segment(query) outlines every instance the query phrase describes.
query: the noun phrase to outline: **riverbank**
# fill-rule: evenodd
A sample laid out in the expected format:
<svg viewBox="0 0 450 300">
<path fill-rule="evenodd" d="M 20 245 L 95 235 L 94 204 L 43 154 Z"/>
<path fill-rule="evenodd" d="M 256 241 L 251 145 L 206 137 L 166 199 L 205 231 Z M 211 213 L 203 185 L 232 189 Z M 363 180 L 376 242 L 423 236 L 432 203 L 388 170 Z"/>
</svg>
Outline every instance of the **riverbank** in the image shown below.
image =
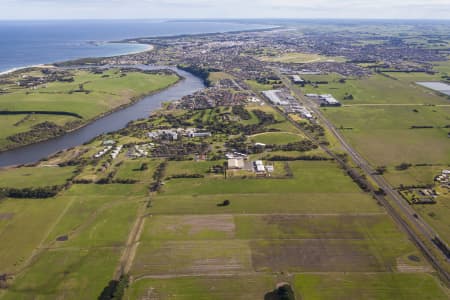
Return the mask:
<svg viewBox="0 0 450 300">
<path fill-rule="evenodd" d="M 13 112 L 23 107 L 28 111 L 52 111 L 56 113 L 47 115 L 33 114 L 6 114 L 1 123 L 3 130 L 3 140 L 0 144 L 0 152 L 8 151 L 54 138 L 80 129 L 102 118 L 132 105 L 145 98 L 160 92 L 180 82 L 184 78 L 172 71 L 160 71 L 156 70 L 138 72 L 125 68 L 112 68 L 104 69 L 99 75 L 87 70 L 72 70 L 72 82 L 51 82 L 39 86 L 37 92 L 28 88 L 3 95 L 0 99 L 4 102 L 5 110 Z M 29 71 L 15 75 L 19 78 L 28 77 Z M 67 70 L 63 70 L 62 76 L 67 76 Z M 76 120 L 71 116 L 75 114 L 80 117 Z M 66 101 L 61 103 L 61 93 Z M 30 69 L 30 74 L 34 74 L 35 70 Z M 42 103 L 36 106 L 34 102 Z M 53 72 L 61 70 L 55 68 Z M 36 126 L 41 126 L 38 131 Z"/>
<path fill-rule="evenodd" d="M 182 98 L 182 97 L 193 93 L 205 87 L 200 79 L 189 73 L 176 68 L 162 67 L 140 66 L 144 69 L 151 70 L 156 68 L 163 69 L 169 69 L 178 74 L 180 78 L 178 82 L 165 89 L 153 93 L 140 100 L 137 99 L 134 103 L 103 116 L 82 127 L 57 137 L 41 142 L 24 146 L 0 153 L 0 167 L 15 165 L 21 165 L 34 163 L 62 150 L 69 149 L 87 142 L 100 135 L 110 132 L 116 131 L 124 127 L 131 121 L 148 117 L 151 112 L 161 108 L 161 104 L 168 101 Z"/>
</svg>

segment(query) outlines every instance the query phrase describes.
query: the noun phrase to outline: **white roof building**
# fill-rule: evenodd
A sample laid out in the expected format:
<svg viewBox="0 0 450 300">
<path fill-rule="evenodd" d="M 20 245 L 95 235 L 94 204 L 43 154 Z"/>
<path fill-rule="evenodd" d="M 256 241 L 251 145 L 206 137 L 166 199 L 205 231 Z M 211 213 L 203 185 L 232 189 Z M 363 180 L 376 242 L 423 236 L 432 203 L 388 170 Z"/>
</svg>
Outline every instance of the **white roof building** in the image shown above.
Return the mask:
<svg viewBox="0 0 450 300">
<path fill-rule="evenodd" d="M 232 158 L 228 159 L 228 168 L 231 169 L 243 169 L 245 165 L 244 158 L 242 157 L 235 157 L 237 158 Z"/>
</svg>

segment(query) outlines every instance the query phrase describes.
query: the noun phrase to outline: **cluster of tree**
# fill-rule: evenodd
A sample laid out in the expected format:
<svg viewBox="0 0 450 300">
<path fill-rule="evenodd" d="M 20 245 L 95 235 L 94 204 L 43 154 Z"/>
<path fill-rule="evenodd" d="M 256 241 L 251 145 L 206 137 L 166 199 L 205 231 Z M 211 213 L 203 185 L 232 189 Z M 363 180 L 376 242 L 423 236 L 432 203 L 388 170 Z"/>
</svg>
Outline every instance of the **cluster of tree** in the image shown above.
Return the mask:
<svg viewBox="0 0 450 300">
<path fill-rule="evenodd" d="M 173 128 L 188 127 L 193 125 L 192 122 L 187 121 L 186 119 L 181 116 L 175 116 L 171 114 L 166 114 L 162 117 L 164 117 L 165 121 L 166 122 Z"/>
<path fill-rule="evenodd" d="M 56 137 L 61 135 L 65 133 L 64 128 L 52 122 L 45 121 L 45 122 L 37 124 L 32 127 L 30 131 L 18 133 L 8 137 L 8 140 L 17 144 L 28 144 L 31 142 L 36 142 Z"/>
<path fill-rule="evenodd" d="M 305 140 L 307 139 L 297 142 L 290 143 L 282 145 L 274 145 L 266 146 L 266 148 L 270 148 L 275 151 L 279 150 L 284 151 L 299 151 L 304 152 L 313 150 L 318 148 L 319 147 L 310 140 Z"/>
<path fill-rule="evenodd" d="M 395 167 L 396 170 L 401 171 L 409 169 L 412 165 L 413 164 L 403 162 L 403 163 L 400 164 L 396 166 Z"/>
<path fill-rule="evenodd" d="M 232 113 L 240 117 L 240 119 L 244 120 L 248 120 L 251 119 L 251 116 L 249 112 L 245 109 L 243 105 L 232 106 Z"/>
<path fill-rule="evenodd" d="M 225 207 L 230 205 L 231 204 L 230 200 L 225 200 L 222 202 L 217 204 L 218 207 Z"/>
<path fill-rule="evenodd" d="M 256 109 L 252 112 L 255 114 L 259 121 L 259 125 L 269 125 L 278 123 L 273 114 L 264 112 L 264 111 Z"/>
<path fill-rule="evenodd" d="M 52 186 L 32 188 L 24 188 L 20 189 L 16 188 L 0 188 L 0 195 L 11 198 L 33 198 L 37 199 L 50 198 L 56 196 L 66 185 L 55 185 L 57 186 Z"/>
<path fill-rule="evenodd" d="M 264 296 L 264 300 L 296 300 L 294 292 L 289 284 L 286 283 L 281 285 L 274 290 L 268 293 Z"/>
<path fill-rule="evenodd" d="M 209 173 L 218 174 L 223 174 L 225 171 L 225 167 L 222 165 L 213 165 L 213 167 L 212 165 L 208 171 Z"/>
<path fill-rule="evenodd" d="M 440 249 L 447 258 L 448 259 L 450 259 L 450 250 L 445 242 L 444 242 L 437 236 L 432 239 L 432 240 L 435 245 Z"/>
<path fill-rule="evenodd" d="M 72 183 L 79 184 L 90 184 L 94 182 L 92 179 L 76 179 L 72 181 L 74 182 Z"/>
<path fill-rule="evenodd" d="M 347 94 L 342 98 L 345 100 L 354 100 L 354 96 L 351 94 Z"/>
<path fill-rule="evenodd" d="M 119 280 L 111 280 L 108 284 L 103 290 L 101 294 L 99 295 L 98 300 L 119 300 L 123 299 L 124 293 L 129 284 L 129 276 L 127 275 L 122 275 Z"/>
<path fill-rule="evenodd" d="M 56 115 L 69 116 L 81 119 L 83 118 L 82 116 L 76 113 L 63 111 L 22 111 L 24 110 L 18 111 L 11 111 L 7 110 L 9 111 L 0 111 L 0 115 L 19 115 L 26 114 L 45 115 Z"/>
<path fill-rule="evenodd" d="M 189 66 L 182 65 L 178 65 L 177 67 L 194 75 L 202 79 L 204 83 L 207 87 L 211 86 L 211 82 L 209 79 L 210 72 L 214 71 L 216 70 L 200 67 L 202 66 L 194 65 L 187 65 Z"/>
<path fill-rule="evenodd" d="M 359 174 L 358 172 L 352 169 L 348 169 L 350 170 L 347 170 L 347 173 L 358 186 L 363 190 L 367 192 L 370 192 L 371 190 L 370 186 L 367 181 L 364 175 Z"/>
<path fill-rule="evenodd" d="M 266 85 L 269 84 L 282 84 L 282 83 L 281 79 L 277 76 L 276 75 L 272 75 L 270 76 L 257 78 L 256 81 L 257 83 Z"/>
<path fill-rule="evenodd" d="M 152 192 L 156 192 L 159 191 L 162 186 L 162 180 L 164 176 L 165 170 L 167 166 L 167 162 L 165 161 L 161 163 L 160 163 L 156 169 L 153 175 L 153 180 L 154 180 L 150 185 L 150 189 L 148 189 Z"/>
<path fill-rule="evenodd" d="M 431 129 L 435 127 L 431 125 L 430 125 L 413 125 L 409 128 L 412 129 Z"/>
<path fill-rule="evenodd" d="M 117 171 L 116 170 L 112 170 L 107 176 L 100 179 L 96 181 L 96 184 L 109 184 L 113 183 L 114 180 L 113 179 L 116 174 Z"/>
<path fill-rule="evenodd" d="M 247 153 L 248 151 L 248 145 L 246 142 L 246 136 L 244 135 L 242 135 L 235 138 L 229 138 L 225 143 L 225 147 L 232 150 L 234 149 L 235 150 L 242 153 Z"/>
<path fill-rule="evenodd" d="M 112 181 L 112 183 L 123 184 L 134 184 L 139 182 L 139 180 L 132 179 L 128 178 L 124 179 L 126 178 L 117 178 Z"/>
<path fill-rule="evenodd" d="M 382 175 L 387 171 L 387 167 L 385 166 L 378 166 L 375 170 L 377 175 Z"/>
<path fill-rule="evenodd" d="M 325 135 L 325 130 L 321 125 L 317 124 L 308 123 L 302 122 L 303 123 L 299 123 L 299 125 L 303 130 L 307 131 L 312 134 L 313 134 L 317 137 L 321 137 Z"/>
<path fill-rule="evenodd" d="M 179 160 L 179 159 L 183 160 L 185 156 L 187 156 L 193 153 L 206 153 L 209 151 L 210 145 L 204 142 L 199 143 L 191 142 L 184 143 L 180 141 L 176 143 L 171 143 L 167 142 L 165 143 L 161 143 L 156 147 L 152 151 L 152 155 L 156 157 L 167 157 L 173 160 Z"/>
</svg>

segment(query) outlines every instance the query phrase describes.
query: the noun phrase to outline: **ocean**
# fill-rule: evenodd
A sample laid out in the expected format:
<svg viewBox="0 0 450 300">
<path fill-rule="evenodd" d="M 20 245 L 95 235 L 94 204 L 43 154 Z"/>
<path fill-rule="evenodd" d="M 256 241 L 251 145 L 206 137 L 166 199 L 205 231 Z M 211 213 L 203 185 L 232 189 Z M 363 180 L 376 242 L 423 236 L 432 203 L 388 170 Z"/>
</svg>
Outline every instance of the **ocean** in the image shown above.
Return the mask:
<svg viewBox="0 0 450 300">
<path fill-rule="evenodd" d="M 111 41 L 116 41 L 128 38 L 166 36 L 189 34 L 224 32 L 266 28 L 269 25 L 260 25 L 247 22 L 215 21 L 175 21 L 153 20 L 78 20 L 76 21 L 0 21 L 0 72 L 33 65 L 57 62 L 79 58 L 110 56 L 125 54 L 135 52 L 143 51 L 149 47 L 145 45 L 131 44 L 109 43 Z"/>
</svg>

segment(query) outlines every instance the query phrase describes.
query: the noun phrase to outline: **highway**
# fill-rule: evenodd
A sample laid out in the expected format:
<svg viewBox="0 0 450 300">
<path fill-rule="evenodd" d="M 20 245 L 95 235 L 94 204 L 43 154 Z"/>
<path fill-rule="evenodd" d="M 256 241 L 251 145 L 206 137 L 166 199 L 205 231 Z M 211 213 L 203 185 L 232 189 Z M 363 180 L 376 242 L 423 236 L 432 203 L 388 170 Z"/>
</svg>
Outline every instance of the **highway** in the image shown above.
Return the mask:
<svg viewBox="0 0 450 300">
<path fill-rule="evenodd" d="M 413 208 L 407 203 L 388 182 L 371 167 L 369 163 L 354 150 L 346 141 L 340 133 L 328 119 L 324 116 L 317 103 L 316 103 L 304 96 L 300 89 L 297 87 L 286 77 L 277 72 L 283 82 L 295 95 L 298 100 L 306 107 L 314 113 L 319 123 L 327 128 L 337 139 L 340 143 L 343 149 L 352 159 L 355 163 L 364 173 L 366 177 L 372 179 L 385 193 L 395 204 L 396 208 L 387 200 L 385 196 L 373 193 L 374 197 L 383 205 L 391 216 L 408 235 L 411 239 L 422 251 L 436 270 L 446 285 L 450 287 L 450 277 L 443 264 L 449 263 L 442 250 L 433 243 L 432 239 L 438 236 L 434 229 L 417 215 Z M 326 146 L 319 144 L 322 149 L 334 158 L 347 169 L 351 169 L 344 160 Z M 306 132 L 283 111 L 277 108 L 285 116 L 298 128 L 304 132 L 309 137 L 314 140 L 312 136 Z M 423 239 L 417 234 L 418 231 L 429 243 L 424 243 Z M 430 250 L 430 245 L 436 249 L 439 254 Z M 436 255 L 440 256 L 439 259 Z"/>
</svg>

